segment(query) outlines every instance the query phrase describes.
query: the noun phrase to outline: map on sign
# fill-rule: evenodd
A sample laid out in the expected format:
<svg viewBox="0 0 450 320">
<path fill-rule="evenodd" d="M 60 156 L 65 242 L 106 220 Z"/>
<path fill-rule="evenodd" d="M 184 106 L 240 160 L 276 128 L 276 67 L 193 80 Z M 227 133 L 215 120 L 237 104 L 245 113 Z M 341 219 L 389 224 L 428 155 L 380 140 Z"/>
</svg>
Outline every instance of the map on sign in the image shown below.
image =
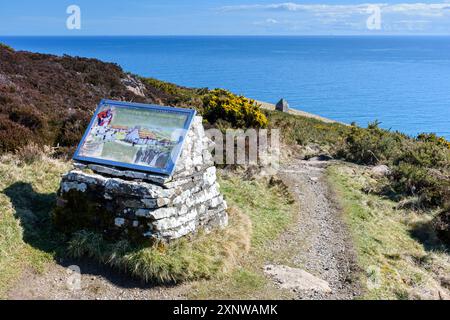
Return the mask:
<svg viewBox="0 0 450 320">
<path fill-rule="evenodd" d="M 195 115 L 195 110 L 130 103 L 106 100 L 102 100 L 97 109 L 75 153 L 73 159 L 79 161 L 113 166 L 168 175 L 172 174 L 188 130 Z"/>
</svg>

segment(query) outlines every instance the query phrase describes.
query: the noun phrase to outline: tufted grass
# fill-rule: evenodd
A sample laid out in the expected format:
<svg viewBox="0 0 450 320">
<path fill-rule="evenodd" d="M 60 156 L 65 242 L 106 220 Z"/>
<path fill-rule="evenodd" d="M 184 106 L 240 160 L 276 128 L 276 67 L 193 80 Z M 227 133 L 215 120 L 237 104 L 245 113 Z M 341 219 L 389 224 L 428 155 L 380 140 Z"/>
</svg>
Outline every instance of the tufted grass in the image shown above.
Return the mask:
<svg viewBox="0 0 450 320">
<path fill-rule="evenodd" d="M 52 261 L 61 243 L 53 234 L 49 222 L 49 213 L 53 205 L 56 192 L 59 186 L 60 174 L 67 170 L 68 164 L 47 157 L 42 152 L 34 153 L 35 160 L 26 162 L 13 155 L 4 155 L 0 157 L 0 299 L 6 297 L 7 290 L 21 274 L 24 269 L 31 268 L 39 272 L 43 271 L 46 263 Z"/>
<path fill-rule="evenodd" d="M 56 263 L 56 258 L 68 256 L 77 257 L 86 256 L 143 280 L 162 283 L 175 283 L 188 280 L 199 280 L 193 283 L 192 297 L 200 298 L 221 297 L 250 297 L 254 295 L 265 297 L 270 296 L 272 288 L 262 273 L 265 258 L 270 258 L 270 242 L 278 237 L 292 221 L 293 213 L 292 202 L 282 185 L 265 181 L 244 181 L 238 175 L 220 179 L 221 188 L 230 206 L 230 226 L 223 230 L 217 230 L 209 234 L 200 233 L 194 236 L 175 241 L 168 245 L 161 244 L 151 248 L 137 248 L 130 246 L 127 242 L 109 243 L 105 241 L 98 235 L 85 231 L 80 231 L 69 240 L 59 235 L 52 227 L 50 214 L 54 206 L 61 175 L 69 169 L 69 163 L 51 158 L 32 148 L 21 151 L 28 155 L 3 155 L 0 159 L 0 298 L 7 298 L 7 293 L 25 270 L 44 272 L 48 263 Z"/>
<path fill-rule="evenodd" d="M 272 247 L 273 242 L 277 240 L 281 234 L 292 226 L 298 212 L 298 208 L 284 185 L 279 181 L 271 182 L 264 179 L 249 181 L 243 180 L 239 175 L 228 175 L 220 178 L 221 189 L 230 205 L 238 207 L 250 218 L 253 228 L 253 232 L 251 236 L 251 248 L 246 256 L 229 275 L 216 278 L 211 281 L 199 281 L 192 286 L 188 297 L 194 299 L 281 299 L 293 298 L 287 292 L 279 290 L 263 273 L 264 267 L 266 263 L 275 261 L 287 255 L 291 258 L 290 253 L 287 246 L 281 250 Z"/>
<path fill-rule="evenodd" d="M 75 258 L 88 257 L 95 259 L 102 263 L 127 273 L 146 282 L 161 283 L 176 283 L 189 280 L 210 279 L 222 273 L 226 273 L 232 270 L 238 261 L 249 249 L 250 245 L 251 225 L 250 220 L 236 209 L 231 208 L 229 212 L 230 218 L 230 227 L 222 230 L 216 230 L 209 234 L 201 233 L 174 241 L 168 244 L 159 243 L 151 247 L 134 247 L 126 241 L 111 243 L 104 240 L 100 235 L 86 231 L 80 231 L 69 241 L 68 248 L 69 255 Z"/>
<path fill-rule="evenodd" d="M 361 283 L 366 284 L 366 293 L 360 298 L 367 299 L 438 299 L 445 297 L 450 298 L 450 291 L 447 283 L 450 272 L 450 254 L 435 236 L 431 223 L 434 213 L 419 213 L 409 209 L 401 208 L 398 203 L 364 191 L 374 188 L 378 180 L 372 179 L 369 168 L 346 164 L 330 167 L 328 171 L 329 180 L 343 209 L 344 217 L 352 233 L 360 265 L 365 272 Z"/>
</svg>

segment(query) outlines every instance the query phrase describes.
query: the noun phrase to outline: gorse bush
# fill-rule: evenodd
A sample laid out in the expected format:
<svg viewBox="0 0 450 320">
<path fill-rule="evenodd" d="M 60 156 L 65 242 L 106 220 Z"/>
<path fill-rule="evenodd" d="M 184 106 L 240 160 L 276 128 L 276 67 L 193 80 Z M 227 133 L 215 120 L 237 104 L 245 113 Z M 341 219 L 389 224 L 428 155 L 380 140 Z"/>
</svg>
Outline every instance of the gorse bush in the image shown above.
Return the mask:
<svg viewBox="0 0 450 320">
<path fill-rule="evenodd" d="M 450 149 L 450 142 L 448 141 L 443 137 L 439 137 L 435 134 L 433 133 L 427 134 L 429 133 L 421 133 L 423 134 L 419 134 L 417 138 L 418 141 L 429 142 L 433 143 L 437 145 L 447 147 L 445 148 Z"/>
<path fill-rule="evenodd" d="M 265 128 L 268 124 L 267 118 L 255 101 L 242 96 L 235 95 L 228 91 L 221 89 L 214 89 L 203 97 L 204 113 L 204 117 L 212 124 L 217 122 L 220 120 L 228 123 L 235 128 Z"/>
<path fill-rule="evenodd" d="M 442 176 L 439 172 L 423 167 L 407 163 L 402 163 L 393 167 L 393 171 L 391 177 L 392 184 L 391 185 L 396 192 L 409 196 L 415 196 L 419 197 L 419 203 L 424 206 L 431 207 L 444 205 L 450 198 L 450 181 L 448 177 Z"/>
<path fill-rule="evenodd" d="M 388 164 L 392 169 L 389 188 L 401 196 L 417 196 L 420 204 L 427 207 L 442 206 L 450 200 L 450 154 L 449 143 L 445 139 L 432 134 L 422 134 L 414 139 L 400 133 L 381 129 L 378 122 L 374 122 L 364 129 L 353 125 L 345 137 L 345 142 L 336 154 L 345 160 L 365 165 Z"/>
<path fill-rule="evenodd" d="M 339 155 L 349 161 L 361 164 L 372 165 L 379 163 L 388 162 L 398 156 L 399 147 L 404 136 L 398 133 L 392 133 L 380 128 L 378 122 L 370 123 L 367 129 L 364 129 L 353 125 L 345 138 L 345 143 L 339 153 Z"/>
</svg>

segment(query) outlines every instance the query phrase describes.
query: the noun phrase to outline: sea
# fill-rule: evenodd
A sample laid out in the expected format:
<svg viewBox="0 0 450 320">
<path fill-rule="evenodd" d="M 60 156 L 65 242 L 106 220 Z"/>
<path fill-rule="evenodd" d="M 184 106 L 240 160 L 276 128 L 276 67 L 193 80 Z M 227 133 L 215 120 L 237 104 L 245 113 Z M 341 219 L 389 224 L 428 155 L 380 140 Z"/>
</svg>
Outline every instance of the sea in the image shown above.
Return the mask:
<svg viewBox="0 0 450 320">
<path fill-rule="evenodd" d="M 189 87 L 223 88 L 259 100 L 274 103 L 284 97 L 292 108 L 301 110 L 346 123 L 355 122 L 363 127 L 377 119 L 381 127 L 413 136 L 423 132 L 433 132 L 450 140 L 450 37 L 426 36 L 285 36 L 213 36 L 81 37 L 0 37 L 0 41 L 20 50 L 54 54 L 90 57 L 119 64 L 126 71 L 148 77 L 152 77 Z"/>
</svg>

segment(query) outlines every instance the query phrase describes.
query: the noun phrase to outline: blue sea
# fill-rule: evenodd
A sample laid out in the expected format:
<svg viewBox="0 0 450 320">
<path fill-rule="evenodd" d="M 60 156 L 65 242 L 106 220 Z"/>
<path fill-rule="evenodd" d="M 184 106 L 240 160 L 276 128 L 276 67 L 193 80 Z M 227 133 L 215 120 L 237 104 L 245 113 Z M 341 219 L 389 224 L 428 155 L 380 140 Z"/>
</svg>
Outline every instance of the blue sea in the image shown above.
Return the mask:
<svg viewBox="0 0 450 320">
<path fill-rule="evenodd" d="M 60 55 L 64 54 L 91 57 L 119 64 L 127 71 L 141 75 L 152 77 L 191 87 L 225 88 L 252 98 L 275 103 L 282 97 L 286 98 L 292 107 L 347 123 L 354 121 L 363 126 L 374 120 L 379 120 L 382 127 L 414 135 L 421 132 L 434 132 L 450 139 L 450 37 L 354 37 L 0 37 L 0 41 L 19 49 Z"/>
</svg>

